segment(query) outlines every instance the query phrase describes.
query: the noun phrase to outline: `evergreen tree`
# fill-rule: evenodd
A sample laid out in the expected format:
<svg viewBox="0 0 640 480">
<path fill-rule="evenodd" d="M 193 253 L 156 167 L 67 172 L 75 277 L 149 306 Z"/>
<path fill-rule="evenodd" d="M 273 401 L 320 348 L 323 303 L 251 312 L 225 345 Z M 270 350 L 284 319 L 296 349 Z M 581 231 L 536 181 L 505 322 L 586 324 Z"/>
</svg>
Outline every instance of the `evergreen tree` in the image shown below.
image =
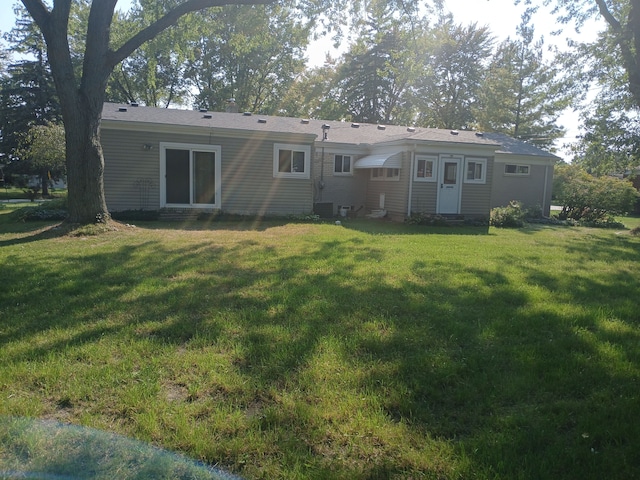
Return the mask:
<svg viewBox="0 0 640 480">
<path fill-rule="evenodd" d="M 479 95 L 480 100 L 475 110 L 477 127 L 482 130 L 500 132 L 545 148 L 551 148 L 554 141 L 564 135 L 564 129 L 557 123 L 560 115 L 570 104 L 574 96 L 573 84 L 569 78 L 562 75 L 561 65 L 555 58 L 544 60 L 544 39 L 535 40 L 531 17 L 535 10 L 528 9 L 522 16 L 522 22 L 517 28 L 518 38 L 514 40 L 509 38 L 498 45 L 487 70 Z"/>
</svg>

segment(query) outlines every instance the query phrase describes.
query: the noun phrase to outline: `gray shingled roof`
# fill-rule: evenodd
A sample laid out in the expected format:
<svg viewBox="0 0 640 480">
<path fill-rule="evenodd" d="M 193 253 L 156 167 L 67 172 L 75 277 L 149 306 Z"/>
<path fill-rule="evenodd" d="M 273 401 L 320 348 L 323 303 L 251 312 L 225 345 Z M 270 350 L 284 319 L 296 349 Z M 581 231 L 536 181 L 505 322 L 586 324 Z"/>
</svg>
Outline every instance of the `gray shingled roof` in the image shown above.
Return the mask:
<svg viewBox="0 0 640 480">
<path fill-rule="evenodd" d="M 500 133 L 484 133 L 485 137 L 501 145 L 497 152 L 502 153 L 518 155 L 533 156 L 561 159 L 558 156 L 535 146 Z"/>
<path fill-rule="evenodd" d="M 262 115 L 254 114 L 249 116 L 242 113 L 204 112 L 192 110 L 168 109 L 121 104 L 105 103 L 102 118 L 106 121 L 115 121 L 145 123 L 151 125 L 158 124 L 208 128 L 220 128 L 256 132 L 291 133 L 316 135 L 318 139 L 322 139 L 322 125 L 329 125 L 327 141 L 333 143 L 360 145 L 368 145 L 401 141 L 412 141 L 497 146 L 502 144 L 484 134 L 468 131 L 454 131 L 439 129 L 399 126 L 386 126 L 362 123 L 357 125 L 350 122 L 328 121 Z"/>
</svg>

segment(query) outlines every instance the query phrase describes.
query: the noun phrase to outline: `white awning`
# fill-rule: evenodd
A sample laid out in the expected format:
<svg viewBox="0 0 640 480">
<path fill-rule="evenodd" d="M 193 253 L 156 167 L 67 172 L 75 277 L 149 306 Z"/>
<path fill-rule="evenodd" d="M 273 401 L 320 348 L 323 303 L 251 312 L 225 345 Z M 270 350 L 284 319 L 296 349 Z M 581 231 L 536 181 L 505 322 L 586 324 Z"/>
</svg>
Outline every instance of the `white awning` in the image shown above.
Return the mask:
<svg viewBox="0 0 640 480">
<path fill-rule="evenodd" d="M 393 152 L 393 153 L 369 155 L 359 159 L 355 162 L 354 167 L 356 169 L 389 168 L 401 168 L 402 152 Z"/>
</svg>

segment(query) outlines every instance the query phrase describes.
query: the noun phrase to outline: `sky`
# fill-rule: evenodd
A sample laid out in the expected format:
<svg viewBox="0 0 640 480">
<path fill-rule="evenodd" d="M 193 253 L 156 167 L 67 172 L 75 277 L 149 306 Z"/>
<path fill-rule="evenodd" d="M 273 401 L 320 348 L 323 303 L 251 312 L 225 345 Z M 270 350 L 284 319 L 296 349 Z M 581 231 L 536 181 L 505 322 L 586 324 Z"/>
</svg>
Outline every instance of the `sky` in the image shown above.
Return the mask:
<svg viewBox="0 0 640 480">
<path fill-rule="evenodd" d="M 514 37 L 524 9 L 523 5 L 515 6 L 512 0 L 446 0 L 446 7 L 453 15 L 456 21 L 463 24 L 476 23 L 480 26 L 488 25 L 498 41 L 510 36 Z M 581 35 L 577 35 L 570 27 L 566 27 L 562 34 L 558 36 L 552 36 L 551 32 L 559 28 L 548 11 L 541 7 L 539 12 L 534 16 L 533 21 L 536 36 L 544 36 L 546 44 L 554 44 L 561 48 L 565 46 L 567 37 L 580 40 L 594 39 L 598 31 L 604 28 L 603 21 L 595 21 L 588 24 L 581 30 Z M 310 66 L 323 64 L 326 53 L 335 53 L 330 39 L 323 39 L 312 44 L 308 54 Z M 0 32 L 7 32 L 13 27 L 15 19 L 13 11 L 16 0 L 1 0 L 0 7 Z M 568 111 L 561 117 L 560 122 L 567 130 L 565 141 L 569 141 L 575 138 L 579 133 L 579 118 L 575 112 Z M 131 0 L 119 0 L 117 7 L 123 10 L 129 9 Z M 561 150 L 560 156 L 567 156 Z"/>
</svg>

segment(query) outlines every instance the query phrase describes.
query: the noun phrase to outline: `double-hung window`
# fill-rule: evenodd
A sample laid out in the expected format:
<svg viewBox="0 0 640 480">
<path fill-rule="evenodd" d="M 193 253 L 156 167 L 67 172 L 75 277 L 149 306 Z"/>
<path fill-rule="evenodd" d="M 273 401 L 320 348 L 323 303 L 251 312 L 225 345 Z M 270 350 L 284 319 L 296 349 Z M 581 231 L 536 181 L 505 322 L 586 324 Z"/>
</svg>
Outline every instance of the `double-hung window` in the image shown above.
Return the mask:
<svg viewBox="0 0 640 480">
<path fill-rule="evenodd" d="M 334 175 L 352 175 L 352 160 L 350 155 L 346 155 L 336 154 L 334 157 Z"/>
<path fill-rule="evenodd" d="M 436 173 L 437 157 L 427 156 L 417 156 L 415 166 L 414 178 L 416 181 L 431 182 L 435 182 L 437 179 Z"/>
<path fill-rule="evenodd" d="M 279 178 L 293 178 L 310 179 L 310 160 L 311 152 L 310 146 L 286 144 L 274 144 L 274 153 L 273 176 Z"/>
<path fill-rule="evenodd" d="M 482 184 L 486 183 L 487 159 L 481 158 L 468 157 L 465 162 L 465 183 L 477 183 Z"/>
</svg>

